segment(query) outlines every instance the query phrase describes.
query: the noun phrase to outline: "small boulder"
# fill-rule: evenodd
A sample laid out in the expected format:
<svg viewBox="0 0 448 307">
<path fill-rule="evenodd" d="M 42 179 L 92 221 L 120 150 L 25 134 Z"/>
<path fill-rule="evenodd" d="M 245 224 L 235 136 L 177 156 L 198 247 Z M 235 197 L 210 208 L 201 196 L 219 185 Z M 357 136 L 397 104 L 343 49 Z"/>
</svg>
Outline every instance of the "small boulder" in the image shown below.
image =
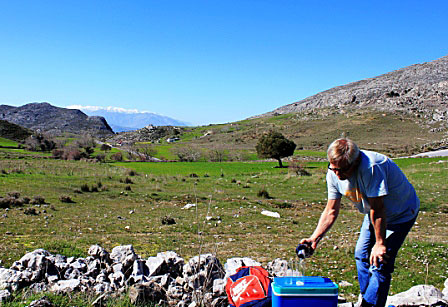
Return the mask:
<svg viewBox="0 0 448 307">
<path fill-rule="evenodd" d="M 435 306 L 439 304 L 445 306 L 448 302 L 444 299 L 441 291 L 431 285 L 417 285 L 406 291 L 395 295 L 388 297 L 386 305 L 393 305 L 397 307 L 406 306 L 418 306 L 422 305 L 427 306 Z"/>
<path fill-rule="evenodd" d="M 28 307 L 51 307 L 55 306 L 49 299 L 49 298 L 45 296 L 37 300 L 32 301 Z"/>
<path fill-rule="evenodd" d="M 11 293 L 7 290 L 0 290 L 0 304 L 1 306 L 2 302 L 5 302 L 9 300 L 11 296 Z"/>
<path fill-rule="evenodd" d="M 69 293 L 75 291 L 79 289 L 81 283 L 79 279 L 71 279 L 67 280 L 61 280 L 59 281 L 55 284 L 51 286 L 50 291 L 58 293 Z"/>
</svg>

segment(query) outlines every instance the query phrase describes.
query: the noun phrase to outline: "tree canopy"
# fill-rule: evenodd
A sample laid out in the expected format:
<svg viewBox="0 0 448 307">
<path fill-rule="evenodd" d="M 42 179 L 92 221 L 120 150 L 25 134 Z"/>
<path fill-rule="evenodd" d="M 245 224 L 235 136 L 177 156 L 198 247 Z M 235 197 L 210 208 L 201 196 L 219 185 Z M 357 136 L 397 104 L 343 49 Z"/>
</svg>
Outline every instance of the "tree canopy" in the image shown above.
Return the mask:
<svg viewBox="0 0 448 307">
<path fill-rule="evenodd" d="M 257 154 L 260 158 L 270 158 L 277 159 L 279 163 L 279 167 L 283 167 L 281 159 L 289 156 L 293 155 L 296 145 L 294 142 L 284 137 L 281 133 L 274 131 L 270 131 L 269 133 L 262 136 L 259 140 L 256 146 Z"/>
</svg>

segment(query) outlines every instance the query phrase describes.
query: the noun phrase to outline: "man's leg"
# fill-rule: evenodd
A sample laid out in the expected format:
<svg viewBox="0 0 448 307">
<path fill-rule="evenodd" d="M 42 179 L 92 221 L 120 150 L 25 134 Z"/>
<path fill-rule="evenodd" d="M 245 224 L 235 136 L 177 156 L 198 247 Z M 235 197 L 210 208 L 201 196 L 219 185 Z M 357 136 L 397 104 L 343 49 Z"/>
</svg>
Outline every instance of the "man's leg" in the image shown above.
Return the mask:
<svg viewBox="0 0 448 307">
<path fill-rule="evenodd" d="M 364 300 L 373 306 L 380 307 L 384 306 L 386 302 L 390 286 L 391 278 L 391 273 L 393 273 L 395 260 L 399 250 L 415 221 L 414 219 L 413 221 L 395 225 L 387 225 L 386 241 L 387 255 L 390 257 L 386 259 L 387 263 L 382 263 L 377 267 L 373 265 L 369 267 L 369 280 L 367 288 L 363 294 Z M 372 233 L 374 231 L 370 228 Z"/>
<path fill-rule="evenodd" d="M 366 214 L 361 227 L 360 235 L 357 242 L 355 250 L 355 258 L 357 269 L 361 295 L 364 296 L 365 293 L 369 284 L 370 275 L 369 268 L 370 266 L 369 261 L 370 251 L 373 246 L 375 242 L 374 234 L 370 226 L 370 220 Z"/>
</svg>

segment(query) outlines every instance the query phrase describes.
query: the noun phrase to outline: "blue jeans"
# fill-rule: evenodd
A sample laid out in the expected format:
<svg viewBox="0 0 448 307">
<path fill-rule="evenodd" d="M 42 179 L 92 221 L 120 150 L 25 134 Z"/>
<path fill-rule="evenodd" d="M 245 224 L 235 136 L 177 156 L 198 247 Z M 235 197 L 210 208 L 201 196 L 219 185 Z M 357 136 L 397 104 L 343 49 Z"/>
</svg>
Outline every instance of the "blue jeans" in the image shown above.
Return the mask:
<svg viewBox="0 0 448 307">
<path fill-rule="evenodd" d="M 371 265 L 369 260 L 371 251 L 375 243 L 375 232 L 369 218 L 369 214 L 366 214 L 361 228 L 361 232 L 355 250 L 355 257 L 361 294 L 366 302 L 377 307 L 381 307 L 385 305 L 390 287 L 391 274 L 394 270 L 394 265 L 396 256 L 407 235 L 414 224 L 416 219 L 401 224 L 387 225 L 386 236 L 386 246 L 388 258 L 386 260 L 388 264 L 380 263 L 378 267 Z"/>
</svg>

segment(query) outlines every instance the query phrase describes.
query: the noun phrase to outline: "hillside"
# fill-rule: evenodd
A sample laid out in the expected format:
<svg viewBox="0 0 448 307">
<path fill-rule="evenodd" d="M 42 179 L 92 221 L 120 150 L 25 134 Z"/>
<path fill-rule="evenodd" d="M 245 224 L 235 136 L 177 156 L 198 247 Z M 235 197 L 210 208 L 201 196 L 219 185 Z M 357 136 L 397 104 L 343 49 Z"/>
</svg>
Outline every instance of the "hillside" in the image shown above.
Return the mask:
<svg viewBox="0 0 448 307">
<path fill-rule="evenodd" d="M 421 64 L 417 64 L 372 78 L 336 87 L 301 100 L 278 108 L 260 116 L 265 117 L 280 114 L 286 114 L 328 107 L 348 110 L 364 108 L 372 108 L 382 111 L 394 112 L 400 111 L 424 118 L 428 123 L 437 122 L 443 123 L 444 127 L 447 127 L 446 120 L 448 116 L 448 55 L 437 60 Z"/>
<path fill-rule="evenodd" d="M 55 107 L 48 103 L 31 103 L 18 107 L 4 105 L 0 105 L 0 119 L 34 130 L 39 130 L 50 134 L 57 135 L 68 133 L 80 135 L 78 134 L 88 133 L 95 136 L 100 137 L 108 136 L 114 133 L 104 118 L 95 116 L 90 117 L 78 110 Z"/>
<path fill-rule="evenodd" d="M 16 141 L 21 141 L 25 139 L 33 133 L 30 130 L 4 120 L 0 120 L 0 137 Z"/>
</svg>

